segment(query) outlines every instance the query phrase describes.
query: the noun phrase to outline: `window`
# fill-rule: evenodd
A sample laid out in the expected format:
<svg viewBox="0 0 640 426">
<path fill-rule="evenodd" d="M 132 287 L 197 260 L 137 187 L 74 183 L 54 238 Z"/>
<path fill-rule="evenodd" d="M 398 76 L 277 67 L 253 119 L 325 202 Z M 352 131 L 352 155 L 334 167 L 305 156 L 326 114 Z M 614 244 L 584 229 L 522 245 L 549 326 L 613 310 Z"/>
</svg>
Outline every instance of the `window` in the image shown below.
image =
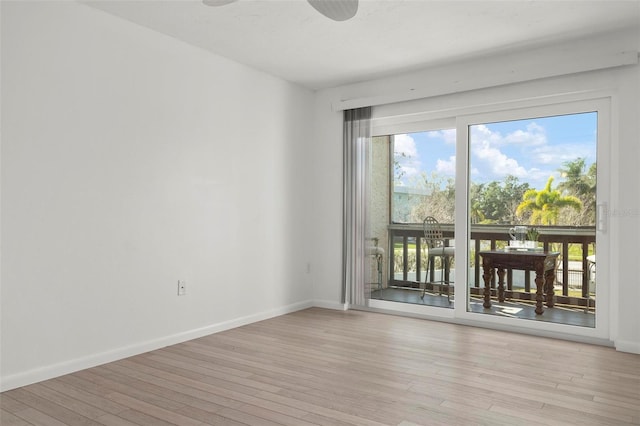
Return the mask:
<svg viewBox="0 0 640 426">
<path fill-rule="evenodd" d="M 393 151 L 391 170 L 393 171 L 392 182 L 393 193 L 392 200 L 392 222 L 397 223 L 421 223 L 426 216 L 432 216 L 442 223 L 454 224 L 455 201 L 456 145 L 456 129 L 437 130 L 393 135 L 392 139 Z"/>
<path fill-rule="evenodd" d="M 468 182 L 466 200 L 469 223 L 467 312 L 486 314 L 500 318 L 526 319 L 592 328 L 596 328 L 596 302 L 600 314 L 605 298 L 595 297 L 595 266 L 596 233 L 598 146 L 604 133 L 600 125 L 603 121 L 596 103 L 584 102 L 483 114 L 460 119 L 458 130 L 465 129 L 465 142 L 457 146 L 459 150 L 464 146 Z M 540 294 L 534 279 L 535 273 L 515 267 L 507 270 L 502 278 L 495 276 L 491 278 L 489 300 L 482 266 L 482 251 L 507 249 L 530 250 L 557 255 L 553 277 L 553 292 L 549 294 L 547 285 L 540 284 Z M 522 241 L 514 241 L 509 232 L 515 225 L 526 227 L 528 233 L 522 232 Z M 608 285 L 601 279 L 598 289 Z M 456 287 L 460 294 L 463 287 Z"/>
<path fill-rule="evenodd" d="M 606 327 L 608 284 L 604 278 L 608 273 L 606 235 L 596 232 L 597 203 L 606 202 L 606 193 L 597 193 L 597 176 L 605 187 L 609 182 L 598 175 L 607 170 L 608 102 L 607 98 L 506 109 L 420 121 L 409 121 L 397 116 L 380 122 L 374 140 L 372 199 L 376 207 L 371 209 L 376 238 L 387 251 L 384 260 L 385 273 L 377 292 L 372 292 L 373 306 L 386 307 L 386 301 L 422 306 L 402 308 L 412 312 L 424 312 L 430 315 L 478 320 L 479 312 L 490 322 L 530 319 L 531 328 L 553 329 L 557 324 L 578 326 L 602 334 Z M 559 253 L 554 286 L 555 307 L 538 316 L 535 274 L 514 269 L 505 275 L 506 304 L 499 300 L 495 282 L 491 284 L 491 309 L 484 306 L 484 283 L 479 251 L 504 248 L 509 245 L 509 229 L 516 225 L 537 228 L 540 234 L 538 249 Z M 442 226 L 445 247 L 455 248 L 454 256 L 446 259 L 430 257 L 422 224 L 426 216 L 434 216 Z M 596 233 L 598 241 L 605 241 L 596 249 Z M 597 272 L 595 258 L 596 250 L 598 255 Z M 596 323 L 596 303 L 599 319 Z"/>
<path fill-rule="evenodd" d="M 535 226 L 594 226 L 596 206 L 596 158 L 597 112 L 582 113 L 478 124 L 469 127 L 469 141 L 470 217 L 472 223 L 485 224 L 521 224 Z"/>
</svg>

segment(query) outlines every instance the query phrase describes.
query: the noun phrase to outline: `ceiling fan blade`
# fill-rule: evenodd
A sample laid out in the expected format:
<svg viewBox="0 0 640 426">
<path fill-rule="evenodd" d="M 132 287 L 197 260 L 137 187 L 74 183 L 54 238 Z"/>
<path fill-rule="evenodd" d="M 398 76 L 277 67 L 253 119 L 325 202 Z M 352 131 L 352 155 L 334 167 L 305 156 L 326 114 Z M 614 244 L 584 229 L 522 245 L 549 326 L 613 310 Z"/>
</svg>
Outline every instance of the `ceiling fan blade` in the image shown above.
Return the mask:
<svg viewBox="0 0 640 426">
<path fill-rule="evenodd" d="M 205 5 L 210 6 L 221 6 L 229 4 L 238 1 L 236 0 L 202 0 Z"/>
<path fill-rule="evenodd" d="M 354 17 L 358 9 L 358 0 L 307 0 L 310 5 L 323 15 L 335 21 L 344 21 Z"/>
</svg>

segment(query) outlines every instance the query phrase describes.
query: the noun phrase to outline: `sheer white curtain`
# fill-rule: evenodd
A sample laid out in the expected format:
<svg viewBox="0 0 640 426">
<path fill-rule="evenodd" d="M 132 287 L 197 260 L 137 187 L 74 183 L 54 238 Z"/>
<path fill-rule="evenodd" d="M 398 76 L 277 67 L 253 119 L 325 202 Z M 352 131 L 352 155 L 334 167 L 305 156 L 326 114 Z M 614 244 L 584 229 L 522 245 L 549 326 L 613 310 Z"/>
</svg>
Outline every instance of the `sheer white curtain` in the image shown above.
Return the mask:
<svg viewBox="0 0 640 426">
<path fill-rule="evenodd" d="M 370 289 L 367 284 L 371 280 L 367 278 L 370 274 L 366 252 L 369 219 L 368 221 L 369 179 L 369 159 L 371 147 L 371 107 L 367 107 L 344 111 L 344 122 L 343 141 L 344 145 L 343 166 L 343 188 L 344 206 L 343 231 L 343 303 L 354 305 L 365 305 L 370 295 Z"/>
</svg>

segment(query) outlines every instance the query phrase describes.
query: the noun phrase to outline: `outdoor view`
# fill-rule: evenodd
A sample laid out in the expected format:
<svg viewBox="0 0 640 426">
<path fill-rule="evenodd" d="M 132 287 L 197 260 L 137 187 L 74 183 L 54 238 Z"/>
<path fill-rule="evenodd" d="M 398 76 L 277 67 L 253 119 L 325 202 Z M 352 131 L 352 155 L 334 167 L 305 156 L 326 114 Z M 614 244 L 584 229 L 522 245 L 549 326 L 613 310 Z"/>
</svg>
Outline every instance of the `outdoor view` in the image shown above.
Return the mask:
<svg viewBox="0 0 640 426">
<path fill-rule="evenodd" d="M 554 289 L 558 302 L 594 311 L 596 190 L 597 112 L 590 112 L 474 125 L 469 127 L 469 190 L 468 201 L 471 226 L 469 287 L 471 295 L 470 304 L 481 300 L 482 280 L 478 251 L 509 246 L 509 228 L 518 225 L 527 225 L 530 237 L 540 249 L 560 252 Z M 444 287 L 447 292 L 448 303 L 435 302 L 437 306 L 452 307 L 455 297 L 449 297 L 455 282 L 454 268 L 456 239 L 454 234 L 456 178 L 456 132 L 454 128 L 394 135 L 388 139 L 392 146 L 389 162 L 392 189 L 390 238 L 393 253 L 390 258 L 393 273 L 388 285 L 402 288 L 423 289 L 421 300 L 425 305 L 430 293 L 442 296 Z M 436 219 L 443 235 L 443 245 L 451 248 L 448 256 L 430 257 L 428 243 L 423 237 L 423 221 L 428 215 Z M 508 278 L 509 297 L 528 302 L 535 296 L 535 285 L 525 271 L 513 271 Z"/>
<path fill-rule="evenodd" d="M 596 145 L 597 116 L 595 112 L 524 120 L 476 125 L 470 128 L 470 192 L 471 222 L 479 224 L 512 224 L 590 226 L 595 224 Z M 445 223 L 453 223 L 455 196 L 455 129 L 397 135 L 394 136 L 394 182 L 393 221 L 399 223 L 421 223 L 425 216 L 430 215 Z"/>
</svg>

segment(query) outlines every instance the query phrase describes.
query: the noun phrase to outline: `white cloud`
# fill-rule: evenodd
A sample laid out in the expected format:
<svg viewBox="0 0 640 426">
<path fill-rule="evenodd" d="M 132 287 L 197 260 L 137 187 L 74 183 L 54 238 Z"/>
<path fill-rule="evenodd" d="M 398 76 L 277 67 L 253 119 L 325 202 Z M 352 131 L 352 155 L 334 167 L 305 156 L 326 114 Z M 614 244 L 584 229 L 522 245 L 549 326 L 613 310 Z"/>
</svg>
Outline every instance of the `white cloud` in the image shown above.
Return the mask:
<svg viewBox="0 0 640 426">
<path fill-rule="evenodd" d="M 534 122 L 530 122 L 525 129 L 520 129 L 504 135 L 499 132 L 495 132 L 485 125 L 473 126 L 471 136 L 472 143 L 471 150 L 473 167 L 472 176 L 476 179 L 482 181 L 501 179 L 508 175 L 512 175 L 530 183 L 532 187 L 541 188 L 546 182 L 550 175 L 557 175 L 557 171 L 563 162 L 573 160 L 577 157 L 588 155 L 588 147 L 579 144 L 569 145 L 550 145 L 544 128 Z M 504 152 L 519 152 L 517 160 Z"/>
<path fill-rule="evenodd" d="M 504 142 L 510 144 L 524 144 L 528 146 L 539 146 L 547 144 L 547 138 L 545 129 L 534 122 L 532 122 L 527 125 L 526 131 L 518 130 L 508 134 L 504 138 Z"/>
<path fill-rule="evenodd" d="M 504 144 L 504 139 L 500 133 L 491 131 L 486 125 L 480 124 L 482 125 L 476 125 L 471 128 L 471 140 L 474 141 L 479 140 L 484 141 L 492 145 L 500 145 Z"/>
<path fill-rule="evenodd" d="M 547 139 L 546 132 L 544 128 L 533 121 L 527 125 L 526 130 L 519 129 L 505 135 L 503 135 L 499 132 L 493 131 L 483 124 L 472 126 L 472 140 L 481 140 L 489 142 L 492 146 L 519 145 L 525 145 L 529 147 L 536 146 L 547 145 Z"/>
<path fill-rule="evenodd" d="M 518 177 L 525 177 L 527 173 L 526 169 L 520 165 L 516 159 L 510 158 L 493 145 L 494 136 L 486 134 L 487 138 L 479 140 L 473 139 L 472 153 L 477 159 L 483 163 L 481 169 L 490 171 L 488 178 L 497 177 L 503 177 L 508 175 L 512 175 Z"/>
<path fill-rule="evenodd" d="M 403 175 L 403 179 L 411 178 L 419 175 L 421 170 L 421 163 L 419 158 L 415 141 L 410 135 L 404 134 L 394 135 L 394 159 L 398 164 Z"/>
<path fill-rule="evenodd" d="M 531 151 L 531 156 L 535 162 L 539 163 L 552 165 L 556 168 L 560 167 L 565 162 L 575 160 L 576 158 L 589 157 L 592 153 L 588 146 L 577 144 L 564 144 L 566 145 L 553 146 L 546 145 L 537 147 Z"/>
<path fill-rule="evenodd" d="M 491 129 L 486 125 L 476 125 L 471 128 L 472 154 L 475 158 L 473 161 L 477 164 L 476 169 L 484 171 L 477 176 L 486 179 L 499 179 L 509 175 L 530 180 L 544 176 L 548 177 L 549 171 L 532 168 L 528 170 L 525 164 L 521 164 L 516 158 L 510 157 L 500 149 L 506 147 L 525 149 L 527 152 L 522 160 L 533 160 L 535 164 L 549 164 L 558 161 L 558 153 L 553 151 L 549 146 L 545 128 L 532 121 L 525 129 L 519 129 L 505 135 Z M 575 159 L 575 152 L 570 155 Z"/>
<path fill-rule="evenodd" d="M 451 144 L 455 145 L 456 141 L 456 129 L 443 129 L 445 130 L 431 131 L 427 132 L 427 136 L 431 138 L 436 138 L 444 140 L 446 144 Z"/>
<path fill-rule="evenodd" d="M 455 176 L 456 170 L 456 156 L 452 156 L 447 160 L 438 159 L 436 163 L 436 171 L 445 175 L 450 176 Z"/>
<path fill-rule="evenodd" d="M 415 141 L 410 135 L 404 134 L 394 135 L 394 154 L 403 154 L 409 157 L 417 157 L 417 150 Z"/>
</svg>

